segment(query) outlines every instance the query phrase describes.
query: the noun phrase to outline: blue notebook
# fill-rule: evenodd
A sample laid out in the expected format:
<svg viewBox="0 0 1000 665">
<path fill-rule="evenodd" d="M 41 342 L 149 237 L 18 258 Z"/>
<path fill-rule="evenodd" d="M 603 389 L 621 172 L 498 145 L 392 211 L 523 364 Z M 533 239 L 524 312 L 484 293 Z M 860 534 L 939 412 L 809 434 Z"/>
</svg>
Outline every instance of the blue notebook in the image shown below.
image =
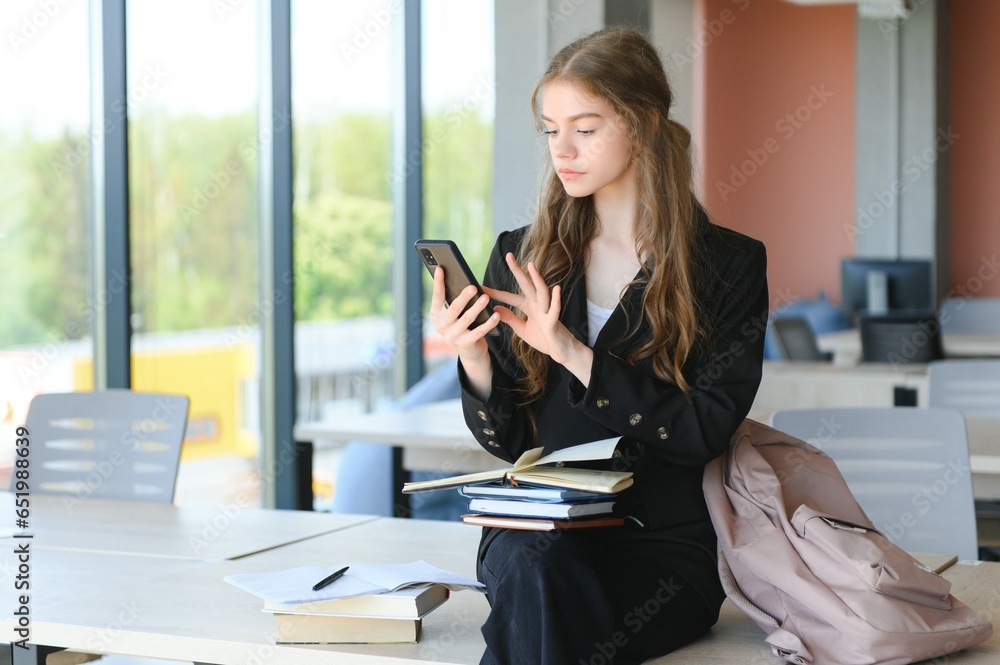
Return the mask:
<svg viewBox="0 0 1000 665">
<path fill-rule="evenodd" d="M 515 486 L 504 483 L 493 483 L 482 485 L 470 485 L 460 488 L 460 493 L 469 498 L 479 498 L 500 499 L 539 502 L 553 502 L 560 503 L 602 501 L 616 498 L 617 494 L 610 494 L 586 491 L 526 485 L 519 485 Z"/>
</svg>

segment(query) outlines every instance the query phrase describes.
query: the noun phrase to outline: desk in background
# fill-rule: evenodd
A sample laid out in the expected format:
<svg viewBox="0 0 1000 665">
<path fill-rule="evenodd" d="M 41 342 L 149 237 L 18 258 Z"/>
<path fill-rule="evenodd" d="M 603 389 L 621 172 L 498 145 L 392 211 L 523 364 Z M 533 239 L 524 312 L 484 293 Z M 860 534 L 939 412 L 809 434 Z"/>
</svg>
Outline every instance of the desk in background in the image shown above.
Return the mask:
<svg viewBox="0 0 1000 665">
<path fill-rule="evenodd" d="M 993 333 L 942 332 L 941 339 L 945 356 L 951 358 L 1000 357 L 1000 334 Z M 819 335 L 816 340 L 821 351 L 833 353 L 833 364 L 840 366 L 852 366 L 860 363 L 861 353 L 860 329 L 854 328 Z"/>
<path fill-rule="evenodd" d="M 349 441 L 381 442 L 400 447 L 400 463 L 393 471 L 392 485 L 396 492 L 393 505 L 406 507 L 408 497 L 399 493 L 408 471 L 417 470 L 455 474 L 499 468 L 506 464 L 482 449 L 464 423 L 460 400 L 454 399 L 398 411 L 340 417 L 336 420 L 301 424 L 295 427 L 295 439 L 303 446 L 341 445 Z M 753 419 L 766 423 L 775 410 L 796 408 L 892 406 L 896 387 L 916 391 L 918 406 L 927 404 L 927 366 L 869 363 L 845 366 L 822 362 L 764 362 L 761 384 L 749 415 Z M 993 447 L 996 423 L 969 421 L 968 426 L 974 487 L 977 498 L 1000 498 L 1000 452 Z M 311 464 L 301 468 L 304 476 L 299 479 L 300 486 L 311 487 Z"/>
<path fill-rule="evenodd" d="M 460 399 L 451 399 L 405 409 L 376 413 L 338 416 L 336 420 L 298 424 L 293 430 L 297 445 L 310 459 L 314 448 L 326 445 L 340 445 L 352 441 L 390 444 L 396 448 L 391 484 L 394 490 L 393 503 L 399 516 L 408 516 L 409 497 L 400 492 L 409 471 L 434 471 L 453 475 L 500 468 L 506 463 L 485 451 L 475 439 L 465 423 Z M 311 464 L 301 468 L 304 475 L 308 466 L 310 475 L 298 478 L 299 486 L 311 487 Z M 311 509 L 311 504 L 300 508 Z"/>
<path fill-rule="evenodd" d="M 771 412 L 782 409 L 836 407 L 890 407 L 894 405 L 894 390 L 899 387 L 916 391 L 919 404 L 924 405 L 927 399 L 927 366 L 918 364 L 893 366 L 889 364 L 869 363 L 847 366 L 839 366 L 826 362 L 806 362 L 764 361 L 762 372 L 762 379 L 750 413 Z"/>
</svg>

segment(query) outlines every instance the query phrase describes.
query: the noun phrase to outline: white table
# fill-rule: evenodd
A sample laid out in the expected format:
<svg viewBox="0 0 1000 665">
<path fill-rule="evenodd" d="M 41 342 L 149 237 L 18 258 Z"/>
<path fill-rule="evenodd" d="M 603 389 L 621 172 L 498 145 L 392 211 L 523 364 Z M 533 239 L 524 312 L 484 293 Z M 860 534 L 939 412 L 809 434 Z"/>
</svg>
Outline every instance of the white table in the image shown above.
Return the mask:
<svg viewBox="0 0 1000 665">
<path fill-rule="evenodd" d="M 944 332 L 941 336 L 944 354 L 948 357 L 1000 357 L 1000 334 L 988 333 Z M 840 366 L 849 366 L 858 364 L 861 357 L 860 329 L 855 328 L 817 335 L 817 343 L 820 349 L 834 354 L 833 363 Z"/>
<path fill-rule="evenodd" d="M 923 364 L 893 366 L 881 363 L 868 363 L 842 367 L 828 362 L 804 362 L 764 361 L 762 371 L 762 379 L 751 412 L 772 411 L 783 409 L 802 408 L 882 406 L 889 407 L 894 406 L 894 389 L 900 387 L 916 391 L 919 405 L 927 404 L 927 365 Z"/>
<path fill-rule="evenodd" d="M 417 559 L 472 577 L 480 529 L 455 523 L 381 518 L 237 559 L 204 564 L 139 555 L 104 555 L 105 564 L 93 563 L 96 558 L 77 551 L 49 551 L 35 561 L 33 575 L 42 595 L 32 609 L 33 641 L 82 651 L 233 665 L 262 662 L 272 665 L 328 664 L 353 665 L 399 665 L 403 663 L 477 663 L 485 645 L 479 629 L 489 612 L 484 595 L 462 590 L 425 618 L 419 644 L 298 646 L 273 644 L 276 628 L 273 617 L 260 611 L 263 601 L 222 581 L 223 576 L 243 572 L 273 570 L 308 564 L 333 565 L 351 561 L 398 562 Z M 709 635 L 671 655 L 652 661 L 657 665 L 703 663 L 715 665 L 774 662 L 761 631 L 727 601 L 720 620 Z M 955 594 L 978 610 L 990 607 L 1000 564 L 985 564 L 968 572 L 966 585 Z M 966 665 L 995 664 L 995 641 L 948 661 Z M 954 558 L 935 555 L 921 559 L 938 570 L 948 566 Z M 9 616 L 0 622 L 2 634 L 10 633 L 14 622 Z M 69 585 L 75 592 L 61 598 L 60 584 Z M 276 526 L 285 516 L 276 511 L 272 523 Z M 74 587 L 75 575 L 88 576 Z M 989 579 L 988 586 L 974 584 Z M 118 570 L 121 561 L 131 562 Z"/>
<path fill-rule="evenodd" d="M 398 665 L 402 663 L 477 663 L 485 647 L 479 630 L 489 611 L 484 595 L 471 591 L 459 592 L 425 618 L 418 644 L 305 646 L 273 644 L 277 628 L 272 615 L 261 612 L 262 600 L 223 581 L 223 576 L 245 572 L 275 570 L 302 565 L 359 561 L 395 563 L 418 559 L 475 578 L 475 558 L 480 529 L 454 523 L 384 518 L 324 535 L 313 544 L 306 540 L 235 560 L 178 568 L 156 576 L 159 560 L 139 555 L 131 559 L 149 564 L 146 576 L 137 584 L 137 575 L 120 578 L 108 569 L 86 588 L 90 593 L 76 594 L 70 600 L 33 607 L 33 642 L 84 651 L 227 665 L 243 665 L 260 661 L 270 665 L 333 664 Z M 61 552 L 63 573 L 38 565 L 34 573 L 39 581 L 62 575 L 79 563 L 80 552 Z M 0 623 L 4 636 L 12 629 L 11 618 Z M 283 518 L 275 513 L 274 525 Z"/>
<path fill-rule="evenodd" d="M 32 494 L 28 533 L 33 534 L 32 548 L 72 550 L 102 554 L 109 553 L 143 555 L 160 558 L 208 561 L 236 558 L 376 519 L 373 515 L 328 515 L 299 511 L 278 511 L 242 506 L 235 502 L 228 505 L 194 507 L 96 499 L 79 500 L 68 496 Z M 11 523 L 14 515 L 13 495 L 0 492 L 0 514 Z M 0 538 L 2 546 L 12 545 L 16 538 Z"/>
</svg>

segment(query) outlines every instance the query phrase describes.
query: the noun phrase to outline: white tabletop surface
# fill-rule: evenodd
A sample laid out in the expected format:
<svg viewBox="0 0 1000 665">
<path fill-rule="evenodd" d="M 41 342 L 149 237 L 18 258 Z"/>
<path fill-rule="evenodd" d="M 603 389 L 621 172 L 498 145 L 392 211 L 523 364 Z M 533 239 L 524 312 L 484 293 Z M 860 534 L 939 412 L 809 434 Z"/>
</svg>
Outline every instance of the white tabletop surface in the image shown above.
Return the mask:
<svg viewBox="0 0 1000 665">
<path fill-rule="evenodd" d="M 396 563 L 421 559 L 445 569 L 475 578 L 475 556 L 480 530 L 457 523 L 383 519 L 318 537 L 314 544 L 307 540 L 236 560 L 189 566 L 136 584 L 134 579 L 106 578 L 105 589 L 33 613 L 33 639 L 41 644 L 51 643 L 87 651 L 104 651 L 119 654 L 224 664 L 245 665 L 258 659 L 270 665 L 326 664 L 477 663 L 485 647 L 479 629 L 489 612 L 485 596 L 475 591 L 455 592 L 448 601 L 425 618 L 418 644 L 297 646 L 273 644 L 277 626 L 272 615 L 260 611 L 264 601 L 223 581 L 225 575 L 246 572 L 276 570 L 302 565 L 358 561 Z M 154 564 L 159 560 L 145 556 L 132 558 Z M 1 630 L 9 631 L 10 619 L 0 623 Z M 60 552 L 63 556 L 79 557 L 79 552 Z M 131 609 L 122 622 L 123 606 Z"/>
<path fill-rule="evenodd" d="M 397 665 L 401 663 L 477 663 L 484 647 L 479 628 L 489 613 L 484 595 L 470 591 L 459 592 L 425 618 L 419 643 L 406 645 L 335 645 L 315 646 L 273 645 L 276 628 L 273 617 L 260 611 L 263 601 L 223 581 L 225 575 L 314 564 L 332 566 L 358 561 L 396 563 L 419 559 L 473 578 L 480 529 L 455 523 L 382 518 L 238 559 L 203 564 L 138 555 L 103 555 L 99 558 L 77 551 L 45 551 L 33 560 L 34 580 L 45 590 L 32 608 L 33 641 L 87 651 L 237 665 L 259 661 L 271 665 L 328 664 Z M 652 663 L 767 663 L 773 658 L 763 641 L 763 633 L 727 601 L 720 620 L 707 637 Z M 953 662 L 971 664 L 995 663 L 991 645 Z M 991 596 L 985 590 L 967 601 L 974 607 L 987 607 Z M 9 613 L 0 623 L 0 629 L 8 633 L 14 625 Z M 993 574 L 1000 566 L 992 563 L 981 572 Z M 274 511 L 274 525 L 286 516 Z M 962 589 L 973 587 L 974 576 Z"/>
<path fill-rule="evenodd" d="M 137 587 L 155 578 L 195 568 L 203 564 L 196 561 L 111 553 L 95 554 L 91 552 L 37 548 L 29 539 L 27 546 L 29 553 L 28 590 L 32 619 L 42 618 L 55 606 L 104 593 L 112 586 L 119 588 Z M 14 547 L 26 541 L 19 539 L 16 543 L 6 541 L 0 554 L 0 603 L 0 614 L 7 616 L 14 610 L 17 597 L 26 591 L 15 589 L 15 578 L 18 573 L 19 562 Z"/>
<path fill-rule="evenodd" d="M 185 506 L 91 499 L 78 500 L 68 496 L 31 494 L 28 532 L 33 534 L 32 544 L 34 548 L 75 550 L 102 553 L 123 553 L 192 560 L 221 560 L 234 558 L 341 529 L 377 518 L 373 516 L 337 515 L 299 511 L 278 511 L 242 506 L 235 502 L 213 506 Z M 14 496 L 5 492 L 0 494 L 0 518 L 5 526 L 12 526 L 14 519 Z M 7 536 L 0 543 L 12 544 L 16 539 Z"/>
</svg>

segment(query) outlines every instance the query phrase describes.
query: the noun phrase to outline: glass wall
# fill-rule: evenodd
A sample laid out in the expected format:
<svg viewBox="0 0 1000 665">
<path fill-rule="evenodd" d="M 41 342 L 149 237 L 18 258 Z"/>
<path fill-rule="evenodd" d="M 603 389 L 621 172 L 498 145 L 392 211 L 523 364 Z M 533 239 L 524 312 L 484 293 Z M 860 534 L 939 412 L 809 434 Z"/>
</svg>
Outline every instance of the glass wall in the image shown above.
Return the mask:
<svg viewBox="0 0 1000 665">
<path fill-rule="evenodd" d="M 192 0 L 127 0 L 128 88 L 110 110 L 128 118 L 133 389 L 185 393 L 192 399 L 176 499 L 178 503 L 260 502 L 260 324 L 269 311 L 259 295 L 259 196 L 258 155 L 267 136 L 258 119 L 261 44 L 259 3 Z M 374 410 L 394 400 L 395 367 L 403 361 L 393 318 L 403 296 L 393 293 L 393 193 L 403 180 L 393 161 L 393 128 L 401 112 L 402 3 L 397 0 L 297 0 L 292 3 L 295 279 L 297 419 L 303 421 Z M 91 128 L 90 2 L 40 4 L 35 0 L 2 2 L 0 21 L 8 42 L 0 52 L 0 82 L 6 95 L 0 109 L 0 201 L 0 260 L 4 266 L 4 287 L 0 292 L 0 413 L 7 428 L 23 422 L 29 397 L 41 391 L 88 390 L 94 387 L 91 323 L 102 304 L 90 302 L 90 155 L 103 142 L 101 127 Z M 425 197 L 423 235 L 454 239 L 480 274 L 493 239 L 490 202 L 494 84 L 492 0 L 424 0 L 422 7 Z M 435 333 L 427 328 L 424 352 L 430 369 L 450 355 Z M 333 493 L 331 472 L 314 484 L 321 503 Z M 431 281 L 423 273 L 407 277 L 421 280 L 428 295 Z"/>
<path fill-rule="evenodd" d="M 393 364 L 399 360 L 394 350 L 392 271 L 392 75 L 391 56 L 400 39 L 397 22 L 402 20 L 401 3 L 384 0 L 332 3 L 325 0 L 296 0 L 292 5 L 292 100 L 295 117 L 293 170 L 297 405 L 297 421 L 333 418 L 340 414 L 369 412 L 393 399 Z M 323 507 L 332 497 L 336 460 L 329 450 L 316 453 L 314 485 L 318 507 Z"/>
<path fill-rule="evenodd" d="M 0 264 L 4 280 L 0 292 L 0 428 L 2 441 L 14 441 L 13 429 L 24 422 L 29 401 L 36 393 L 72 391 L 92 381 L 91 323 L 101 303 L 89 302 L 90 239 L 88 226 L 90 214 L 89 161 L 92 150 L 100 146 L 102 134 L 90 130 L 89 18 L 87 2 L 53 3 L 45 9 L 36 0 L 5 0 L 0 7 L 0 33 L 5 37 L 0 53 L 0 90 L 4 90 L 0 111 Z M 0 486 L 6 487 L 14 447 L 3 444 L 0 448 Z"/>
<path fill-rule="evenodd" d="M 494 239 L 492 205 L 493 137 L 495 98 L 495 68 L 493 0 L 423 0 L 422 63 L 424 155 L 424 237 L 452 239 L 457 243 L 474 273 L 481 278 Z M 425 325 L 424 353 L 426 369 L 430 370 L 454 356 L 452 350 L 429 325 Z M 425 303 L 429 303 L 431 280 L 424 279 Z"/>
<path fill-rule="evenodd" d="M 135 390 L 185 393 L 190 397 L 189 420 L 175 502 L 260 504 L 258 368 L 260 320 L 267 308 L 259 302 L 258 249 L 258 154 L 262 139 L 258 128 L 259 30 L 258 3 L 211 3 L 200 0 L 131 0 L 127 6 L 130 234 L 133 275 L 132 330 L 132 385 Z"/>
<path fill-rule="evenodd" d="M 390 50 L 395 33 L 391 23 L 402 19 L 399 3 L 382 0 L 336 3 L 319 0 L 297 0 L 292 6 L 292 106 L 295 110 L 294 183 L 296 364 L 300 420 L 313 420 L 345 412 L 368 412 L 392 396 L 392 353 L 394 300 L 392 293 L 392 183 L 390 177 L 392 129 Z"/>
</svg>

